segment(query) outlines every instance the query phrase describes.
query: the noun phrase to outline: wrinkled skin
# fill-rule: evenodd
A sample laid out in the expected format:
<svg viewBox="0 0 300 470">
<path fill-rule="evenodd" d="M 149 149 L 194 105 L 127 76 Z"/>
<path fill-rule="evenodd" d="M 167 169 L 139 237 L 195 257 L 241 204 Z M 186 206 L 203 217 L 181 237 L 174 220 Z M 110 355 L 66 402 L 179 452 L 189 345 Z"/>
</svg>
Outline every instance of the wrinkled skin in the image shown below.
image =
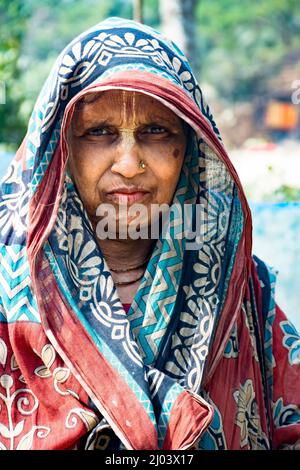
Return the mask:
<svg viewBox="0 0 300 470">
<path fill-rule="evenodd" d="M 186 137 L 182 122 L 178 116 L 157 100 L 142 93 L 119 90 L 110 90 L 101 93 L 88 95 L 77 104 L 68 132 L 68 140 L 69 152 L 68 169 L 80 195 L 81 199 L 95 230 L 99 219 L 96 212 L 101 203 L 113 204 L 117 212 L 117 219 L 120 201 L 114 199 L 107 193 L 121 186 L 137 186 L 147 191 L 138 202 L 146 207 L 148 212 L 147 220 L 141 222 L 149 225 L 151 221 L 150 208 L 152 204 L 171 204 L 179 177 L 184 158 L 186 146 Z M 98 236 L 99 244 L 109 266 L 123 268 L 141 263 L 146 257 L 153 245 L 153 240 L 112 239 L 101 240 Z M 146 164 L 145 169 L 138 166 L 141 160 Z M 126 272 L 122 277 L 126 279 Z"/>
</svg>

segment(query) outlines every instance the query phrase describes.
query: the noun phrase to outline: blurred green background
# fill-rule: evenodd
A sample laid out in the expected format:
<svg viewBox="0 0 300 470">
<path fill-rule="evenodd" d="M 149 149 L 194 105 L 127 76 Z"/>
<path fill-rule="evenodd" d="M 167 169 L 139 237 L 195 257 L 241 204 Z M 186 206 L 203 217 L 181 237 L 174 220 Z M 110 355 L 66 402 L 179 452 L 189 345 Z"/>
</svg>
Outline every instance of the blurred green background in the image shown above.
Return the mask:
<svg viewBox="0 0 300 470">
<path fill-rule="evenodd" d="M 159 29 L 170 29 L 172 38 L 184 48 L 192 63 L 201 85 L 208 84 L 207 91 L 212 105 L 217 100 L 216 110 L 221 116 L 219 126 L 224 128 L 223 134 L 229 145 L 239 145 L 254 133 L 259 137 L 265 137 L 263 127 L 262 112 L 267 102 L 281 91 L 286 94 L 285 83 L 273 84 L 286 70 L 290 70 L 289 94 L 291 95 L 291 82 L 300 70 L 300 4 L 299 0 L 197 0 L 143 0 L 143 22 Z M 5 84 L 6 105 L 1 107 L 0 128 L 0 141 L 16 149 L 25 133 L 29 116 L 38 93 L 57 55 L 75 36 L 108 16 L 121 16 L 133 19 L 135 2 L 130 0 L 60 0 L 0 0 L 0 81 Z M 230 128 L 230 123 L 238 112 L 236 108 L 240 102 L 242 116 L 244 108 L 245 123 L 241 123 L 240 139 L 236 137 L 236 127 Z M 179 28 L 171 28 L 177 22 L 183 24 L 185 39 L 180 36 Z M 244 129 L 246 122 L 252 129 Z M 252 123 L 247 113 L 252 113 Z"/>
<path fill-rule="evenodd" d="M 142 15 L 143 22 L 163 32 L 180 45 L 188 57 L 211 109 L 231 158 L 239 174 L 252 208 L 254 231 L 254 252 L 278 269 L 278 301 L 300 330 L 299 288 L 300 268 L 300 32 L 300 0 L 294 0 L 105 0 L 0 0 L 0 178 L 25 134 L 29 117 L 38 94 L 58 54 L 75 36 L 109 16 L 120 16 L 131 19 Z"/>
</svg>

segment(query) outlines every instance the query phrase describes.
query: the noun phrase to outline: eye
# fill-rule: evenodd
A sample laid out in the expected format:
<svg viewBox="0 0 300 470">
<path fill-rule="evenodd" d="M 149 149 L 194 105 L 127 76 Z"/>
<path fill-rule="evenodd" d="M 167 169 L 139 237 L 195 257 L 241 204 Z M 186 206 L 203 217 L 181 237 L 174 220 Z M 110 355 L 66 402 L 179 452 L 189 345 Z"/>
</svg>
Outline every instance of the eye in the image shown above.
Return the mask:
<svg viewBox="0 0 300 470">
<path fill-rule="evenodd" d="M 148 134 L 161 134 L 166 133 L 168 132 L 166 128 L 162 126 L 156 125 L 149 125 L 143 129 L 141 133 Z"/>
<path fill-rule="evenodd" d="M 151 124 L 145 125 L 141 128 L 139 129 L 138 134 L 138 138 L 142 141 L 155 141 L 160 141 L 166 139 L 168 139 L 171 135 L 172 134 L 169 129 L 159 124 L 153 123 Z"/>
<path fill-rule="evenodd" d="M 98 128 L 93 128 L 86 131 L 86 135 L 91 136 L 99 137 L 103 136 L 112 135 L 114 134 L 114 131 L 112 129 L 105 127 L 96 127 Z"/>
</svg>

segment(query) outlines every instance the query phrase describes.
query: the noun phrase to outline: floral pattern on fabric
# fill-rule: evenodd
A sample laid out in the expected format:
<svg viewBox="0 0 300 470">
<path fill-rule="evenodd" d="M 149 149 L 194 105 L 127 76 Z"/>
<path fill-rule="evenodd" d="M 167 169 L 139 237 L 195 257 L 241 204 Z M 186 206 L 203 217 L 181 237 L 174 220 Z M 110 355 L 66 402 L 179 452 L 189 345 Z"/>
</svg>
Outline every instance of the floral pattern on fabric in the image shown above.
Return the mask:
<svg viewBox="0 0 300 470">
<path fill-rule="evenodd" d="M 29 424 L 25 433 L 25 424 L 32 421 L 33 414 L 37 417 L 33 420 L 38 422 L 37 418 L 39 405 L 39 400 L 27 385 L 13 354 L 9 356 L 6 342 L 0 337 L 0 363 L 2 367 L 8 369 L 9 373 L 0 374 L 0 408 L 2 419 L 0 423 L 0 450 L 30 450 L 33 445 L 34 438 L 40 439 L 44 439 L 50 434 L 50 427 L 45 425 L 33 425 Z"/>
<path fill-rule="evenodd" d="M 298 406 L 291 404 L 284 406 L 283 402 L 283 398 L 281 396 L 276 402 L 272 404 L 273 409 L 274 423 L 276 427 L 285 426 L 292 424 L 299 423 L 300 421 L 300 409 Z"/>
<path fill-rule="evenodd" d="M 240 444 L 241 448 L 246 446 L 250 449 L 268 449 L 268 441 L 266 436 L 261 427 L 260 416 L 258 410 L 258 406 L 255 397 L 252 380 L 248 379 L 243 385 L 241 385 L 239 390 L 235 391 L 233 395 L 237 405 L 237 409 L 235 422 L 240 427 L 241 437 Z"/>
<path fill-rule="evenodd" d="M 299 389 L 298 336 L 286 325 L 287 319 L 275 305 L 274 290 L 275 280 L 264 263 L 255 258 L 254 266 L 251 250 L 251 216 L 240 182 L 221 141 L 216 125 L 186 58 L 174 43 L 149 27 L 118 18 L 111 18 L 93 27 L 73 40 L 58 58 L 39 96 L 30 120 L 26 137 L 2 182 L 0 193 L 0 359 L 0 446 L 4 449 L 26 448 L 39 449 L 177 449 L 186 450 L 199 444 L 199 449 L 265 449 L 285 445 L 296 446 L 300 436 L 299 397 L 295 391 Z M 76 101 L 89 92 L 98 92 L 115 87 L 144 92 L 171 109 L 189 125 L 190 137 L 173 201 L 180 209 L 191 203 L 195 222 L 197 204 L 201 203 L 204 229 L 201 240 L 195 235 L 196 249 L 188 249 L 181 214 L 176 214 L 170 223 L 170 238 L 159 237 L 134 300 L 126 314 L 76 188 L 67 172 L 66 127 Z M 267 405 L 271 400 L 275 405 L 270 427 Z"/>
<path fill-rule="evenodd" d="M 228 342 L 225 348 L 224 355 L 224 357 L 229 358 L 233 358 L 238 357 L 239 353 L 239 348 L 240 348 L 236 325 L 235 325 L 231 334 Z"/>
<path fill-rule="evenodd" d="M 284 334 L 283 339 L 283 346 L 289 351 L 288 356 L 290 365 L 295 365 L 300 364 L 300 336 L 296 329 L 291 322 L 287 321 L 282 321 L 284 322 L 280 322 L 280 326 Z"/>
</svg>

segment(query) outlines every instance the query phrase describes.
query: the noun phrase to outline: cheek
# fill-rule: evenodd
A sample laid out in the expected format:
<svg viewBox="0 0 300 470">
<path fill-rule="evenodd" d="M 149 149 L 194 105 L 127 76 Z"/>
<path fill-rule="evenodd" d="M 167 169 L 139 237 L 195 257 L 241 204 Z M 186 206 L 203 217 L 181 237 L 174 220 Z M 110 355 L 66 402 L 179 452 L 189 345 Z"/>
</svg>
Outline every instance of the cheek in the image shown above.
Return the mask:
<svg viewBox="0 0 300 470">
<path fill-rule="evenodd" d="M 69 161 L 69 165 L 70 169 L 74 176 L 78 184 L 85 186 L 84 189 L 87 190 L 94 187 L 97 183 L 101 177 L 105 170 L 105 164 L 104 166 L 105 159 L 99 157 L 100 154 L 95 147 L 90 149 L 80 145 L 76 145 L 76 141 L 73 147 L 74 149 L 71 156 Z"/>
<path fill-rule="evenodd" d="M 175 148 L 173 151 L 173 156 L 175 159 L 179 159 L 178 158 L 180 154 L 180 150 L 179 148 Z"/>
<path fill-rule="evenodd" d="M 104 162 L 102 158 L 100 162 L 99 156 L 93 152 L 84 151 L 82 148 L 78 147 L 76 152 L 74 152 L 69 158 L 68 165 L 71 177 L 76 186 L 82 201 L 89 215 L 94 214 L 95 210 L 101 202 L 98 189 L 99 182 L 105 170 Z"/>
<path fill-rule="evenodd" d="M 180 176 L 182 164 L 182 160 L 174 160 L 174 157 L 173 160 L 169 159 L 163 164 L 161 164 L 159 170 L 156 174 L 157 175 L 158 189 L 157 197 L 159 203 L 169 203 L 171 202 Z"/>
</svg>

